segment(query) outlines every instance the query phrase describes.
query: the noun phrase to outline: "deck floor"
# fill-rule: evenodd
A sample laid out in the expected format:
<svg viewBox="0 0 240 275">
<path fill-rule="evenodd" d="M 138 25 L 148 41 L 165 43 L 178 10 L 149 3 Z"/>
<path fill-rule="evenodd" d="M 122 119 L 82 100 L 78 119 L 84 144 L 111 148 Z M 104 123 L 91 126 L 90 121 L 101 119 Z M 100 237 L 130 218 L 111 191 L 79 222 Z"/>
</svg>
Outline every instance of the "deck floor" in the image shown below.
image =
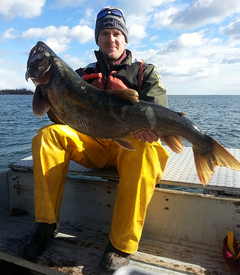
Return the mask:
<svg viewBox="0 0 240 275">
<path fill-rule="evenodd" d="M 109 274 L 97 268 L 108 239 L 108 233 L 97 229 L 77 228 L 70 224 L 65 223 L 61 224 L 60 231 L 58 235 L 52 240 L 46 251 L 33 262 L 30 262 L 16 257 L 16 253 L 21 244 L 30 233 L 34 225 L 34 219 L 27 216 L 20 217 L 11 215 L 8 211 L 0 214 L 0 260 L 10 262 L 42 274 L 67 274 L 102 275 Z M 221 255 L 208 252 L 165 243 L 160 243 L 147 239 L 141 239 L 139 251 L 131 256 L 130 266 L 146 271 L 146 274 L 167 274 L 172 275 L 177 274 L 232 275 L 237 274 L 230 269 L 223 259 Z"/>
</svg>

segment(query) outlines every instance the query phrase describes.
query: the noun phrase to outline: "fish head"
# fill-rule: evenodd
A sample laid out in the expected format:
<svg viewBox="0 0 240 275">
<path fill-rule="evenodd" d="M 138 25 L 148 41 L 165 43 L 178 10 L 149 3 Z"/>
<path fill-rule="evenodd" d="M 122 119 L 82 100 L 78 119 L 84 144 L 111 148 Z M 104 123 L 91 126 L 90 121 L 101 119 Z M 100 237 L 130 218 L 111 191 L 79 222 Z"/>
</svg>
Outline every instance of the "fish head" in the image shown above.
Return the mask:
<svg viewBox="0 0 240 275">
<path fill-rule="evenodd" d="M 36 86 L 39 84 L 44 84 L 48 83 L 50 77 L 51 67 L 54 58 L 58 56 L 54 53 L 44 42 L 40 41 L 31 49 L 27 63 L 27 70 L 25 76 L 25 77 L 27 81 L 30 77 Z"/>
</svg>

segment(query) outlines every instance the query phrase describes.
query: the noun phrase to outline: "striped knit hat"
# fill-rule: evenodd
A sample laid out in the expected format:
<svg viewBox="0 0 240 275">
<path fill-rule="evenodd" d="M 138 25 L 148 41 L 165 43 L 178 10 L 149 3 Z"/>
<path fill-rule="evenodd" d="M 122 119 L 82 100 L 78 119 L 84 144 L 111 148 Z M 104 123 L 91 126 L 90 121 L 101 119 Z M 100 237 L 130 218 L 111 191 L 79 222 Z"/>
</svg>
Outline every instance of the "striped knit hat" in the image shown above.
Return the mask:
<svg viewBox="0 0 240 275">
<path fill-rule="evenodd" d="M 98 45 L 98 36 L 101 30 L 104 29 L 117 29 L 121 31 L 124 34 L 125 38 L 127 44 L 128 42 L 128 31 L 126 25 L 126 24 L 123 13 L 121 9 L 114 7 L 108 6 L 102 9 L 101 9 L 97 16 L 96 24 L 95 29 L 95 40 Z"/>
</svg>

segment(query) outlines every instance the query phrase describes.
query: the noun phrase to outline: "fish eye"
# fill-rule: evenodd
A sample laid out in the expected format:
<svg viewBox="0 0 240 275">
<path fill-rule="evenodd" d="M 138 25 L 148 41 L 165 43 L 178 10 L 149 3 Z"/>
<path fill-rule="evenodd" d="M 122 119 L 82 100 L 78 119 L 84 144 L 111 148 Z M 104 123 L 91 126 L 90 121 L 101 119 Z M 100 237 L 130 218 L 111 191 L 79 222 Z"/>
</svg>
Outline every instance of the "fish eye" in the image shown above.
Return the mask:
<svg viewBox="0 0 240 275">
<path fill-rule="evenodd" d="M 38 49 L 39 52 L 42 52 L 44 50 L 42 46 L 39 46 Z"/>
</svg>

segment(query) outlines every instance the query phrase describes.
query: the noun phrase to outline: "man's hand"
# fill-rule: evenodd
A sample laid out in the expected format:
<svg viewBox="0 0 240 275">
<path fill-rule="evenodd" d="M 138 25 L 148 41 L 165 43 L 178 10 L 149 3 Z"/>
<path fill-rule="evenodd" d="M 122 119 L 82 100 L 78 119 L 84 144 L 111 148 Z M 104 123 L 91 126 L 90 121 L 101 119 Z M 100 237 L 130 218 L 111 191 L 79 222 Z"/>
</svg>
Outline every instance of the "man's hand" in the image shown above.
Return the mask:
<svg viewBox="0 0 240 275">
<path fill-rule="evenodd" d="M 151 143 L 154 141 L 158 141 L 159 137 L 157 136 L 151 131 L 141 130 L 143 131 L 140 131 L 134 134 L 135 139 L 140 140 L 144 143 L 146 142 Z"/>
</svg>

